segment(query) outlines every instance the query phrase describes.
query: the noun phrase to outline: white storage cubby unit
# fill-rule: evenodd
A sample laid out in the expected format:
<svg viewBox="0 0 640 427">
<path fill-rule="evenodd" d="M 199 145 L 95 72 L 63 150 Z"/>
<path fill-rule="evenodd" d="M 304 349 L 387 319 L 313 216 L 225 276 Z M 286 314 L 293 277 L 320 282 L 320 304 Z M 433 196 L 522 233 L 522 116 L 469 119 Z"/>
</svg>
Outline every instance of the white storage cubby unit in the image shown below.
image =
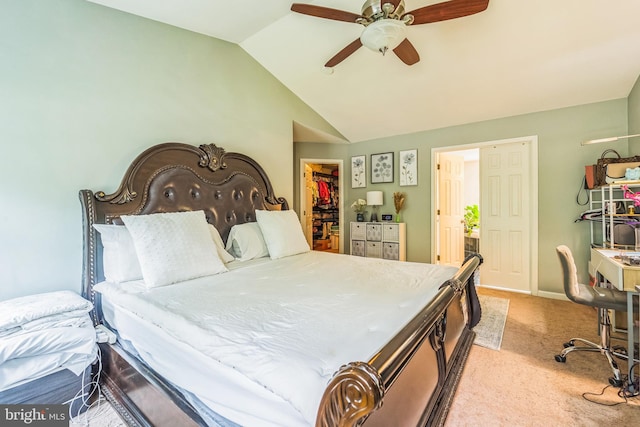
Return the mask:
<svg viewBox="0 0 640 427">
<path fill-rule="evenodd" d="M 600 220 L 590 220 L 591 244 L 596 247 L 614 248 L 623 249 L 634 249 L 635 244 L 621 244 L 615 240 L 614 226 L 618 224 L 632 223 L 636 221 L 640 222 L 640 207 L 635 207 L 633 201 L 624 197 L 624 192 L 620 186 L 627 184 L 631 191 L 636 192 L 640 191 L 640 181 L 631 181 L 627 183 L 617 183 L 603 186 L 590 190 L 590 211 L 595 212 L 599 210 L 601 214 Z"/>
<path fill-rule="evenodd" d="M 351 255 L 367 257 L 388 259 L 393 260 L 406 261 L 406 223 L 378 222 L 351 222 L 350 229 L 350 251 Z"/>
</svg>

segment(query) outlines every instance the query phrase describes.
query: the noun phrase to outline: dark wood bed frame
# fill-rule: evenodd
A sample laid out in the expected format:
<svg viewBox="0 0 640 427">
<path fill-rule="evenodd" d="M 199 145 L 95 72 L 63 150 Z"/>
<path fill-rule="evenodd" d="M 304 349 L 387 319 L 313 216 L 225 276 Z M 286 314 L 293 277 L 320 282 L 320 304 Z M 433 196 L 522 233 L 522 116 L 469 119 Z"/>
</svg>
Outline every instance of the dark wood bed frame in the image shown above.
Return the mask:
<svg viewBox="0 0 640 427">
<path fill-rule="evenodd" d="M 443 425 L 446 415 L 475 335 L 472 329 L 479 320 L 480 311 L 473 278 L 483 258 L 477 255 L 468 258 L 454 276 L 443 284 L 433 300 L 369 361 L 346 361 L 327 386 L 318 411 L 316 426 L 392 426 Z M 125 215 L 194 210 L 204 210 L 208 221 L 217 227 L 225 242 L 232 225 L 255 221 L 255 209 L 288 209 L 287 200 L 276 197 L 269 179 L 261 166 L 248 156 L 227 151 L 212 144 L 197 146 L 172 142 L 151 147 L 138 156 L 129 167 L 118 189 L 111 194 L 81 190 L 79 194 L 83 213 L 83 295 L 96 305 L 92 316 L 97 324 L 103 321 L 99 296 L 92 287 L 103 279 L 101 242 L 92 225 L 98 223 L 121 223 L 120 216 Z M 197 412 L 171 384 L 117 344 L 101 344 L 103 371 L 103 392 L 130 425 L 155 426 L 175 426 L 206 425 Z"/>
</svg>

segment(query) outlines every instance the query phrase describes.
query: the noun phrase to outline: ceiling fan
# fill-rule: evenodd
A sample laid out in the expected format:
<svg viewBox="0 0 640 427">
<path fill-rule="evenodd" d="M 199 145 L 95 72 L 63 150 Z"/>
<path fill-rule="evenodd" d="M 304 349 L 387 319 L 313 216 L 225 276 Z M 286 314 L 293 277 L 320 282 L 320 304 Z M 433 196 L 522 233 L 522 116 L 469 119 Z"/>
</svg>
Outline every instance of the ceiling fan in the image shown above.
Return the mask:
<svg viewBox="0 0 640 427">
<path fill-rule="evenodd" d="M 343 61 L 363 45 L 375 51 L 379 51 L 384 55 L 390 48 L 406 65 L 413 65 L 421 59 L 413 44 L 405 37 L 406 26 L 438 22 L 463 17 L 484 11 L 488 6 L 489 0 L 452 0 L 427 6 L 405 13 L 405 0 L 366 0 L 362 7 L 361 15 L 345 11 L 318 6 L 298 3 L 292 4 L 291 10 L 295 12 L 316 17 L 360 24 L 365 27 L 360 37 L 345 47 L 326 63 L 324 67 L 333 67 Z"/>
</svg>

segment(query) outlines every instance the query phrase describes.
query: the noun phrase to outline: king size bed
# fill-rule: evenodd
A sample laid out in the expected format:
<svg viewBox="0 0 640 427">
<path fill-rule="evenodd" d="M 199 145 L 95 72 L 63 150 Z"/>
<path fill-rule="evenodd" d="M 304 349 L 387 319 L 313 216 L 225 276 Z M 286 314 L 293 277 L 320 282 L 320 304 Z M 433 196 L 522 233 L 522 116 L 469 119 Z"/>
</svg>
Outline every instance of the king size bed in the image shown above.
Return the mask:
<svg viewBox="0 0 640 427">
<path fill-rule="evenodd" d="M 297 218 L 285 199 L 277 197 L 263 168 L 250 157 L 209 144 L 198 147 L 181 143 L 165 143 L 147 149 L 132 162 L 117 190 L 111 194 L 81 190 L 84 244 L 83 293 L 95 305 L 94 322 L 117 332 L 117 342 L 101 344 L 103 392 L 129 425 L 156 426 L 393 426 L 442 425 L 469 352 L 480 313 L 474 280 L 482 260 L 479 254 L 468 258 L 460 269 L 421 263 L 408 263 L 310 251 Z"/>
</svg>

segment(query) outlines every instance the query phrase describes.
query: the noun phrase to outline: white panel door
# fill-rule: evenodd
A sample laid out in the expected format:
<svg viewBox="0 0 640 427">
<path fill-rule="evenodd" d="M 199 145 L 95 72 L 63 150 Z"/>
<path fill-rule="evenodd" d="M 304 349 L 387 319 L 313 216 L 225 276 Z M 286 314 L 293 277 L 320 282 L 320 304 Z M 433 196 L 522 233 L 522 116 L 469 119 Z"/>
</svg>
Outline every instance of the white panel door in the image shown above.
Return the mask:
<svg viewBox="0 0 640 427">
<path fill-rule="evenodd" d="M 530 253 L 531 225 L 527 214 L 530 210 L 529 188 L 530 190 L 530 173 L 529 169 L 530 143 L 517 142 L 480 148 L 481 211 L 480 216 L 480 230 L 484 263 L 481 269 L 481 284 L 525 292 L 531 291 L 530 280 L 531 258 Z"/>
<path fill-rule="evenodd" d="M 464 225 L 463 220 L 464 216 L 463 197 L 464 169 L 464 156 L 447 153 L 440 153 L 438 159 L 438 228 L 440 245 L 439 250 L 439 264 L 461 267 L 464 258 Z"/>
</svg>

